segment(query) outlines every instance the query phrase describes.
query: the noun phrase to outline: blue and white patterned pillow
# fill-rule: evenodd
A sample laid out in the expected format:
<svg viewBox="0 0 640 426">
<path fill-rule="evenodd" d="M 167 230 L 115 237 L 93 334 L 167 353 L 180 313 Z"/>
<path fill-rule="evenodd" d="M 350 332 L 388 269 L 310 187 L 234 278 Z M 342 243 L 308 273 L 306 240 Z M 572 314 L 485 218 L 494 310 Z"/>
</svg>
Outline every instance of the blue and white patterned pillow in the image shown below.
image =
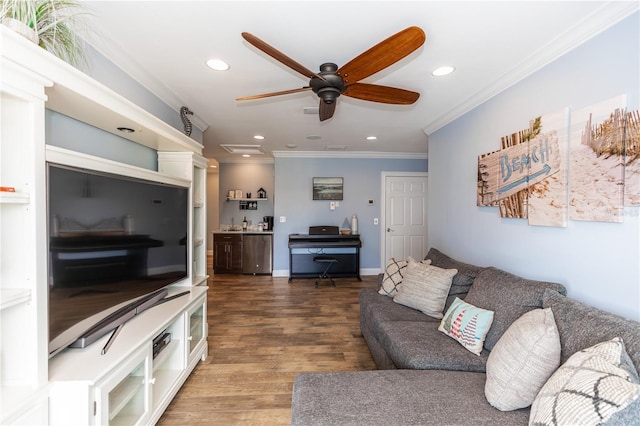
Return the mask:
<svg viewBox="0 0 640 426">
<path fill-rule="evenodd" d="M 398 286 L 402 283 L 404 276 L 404 272 L 408 264 L 408 261 L 414 261 L 410 256 L 407 260 L 399 260 L 394 258 L 390 258 L 387 263 L 384 273 L 381 285 L 378 291 L 379 294 L 391 297 L 395 297 Z M 431 260 L 422 260 L 421 263 L 428 265 L 431 264 Z"/>
<path fill-rule="evenodd" d="M 456 297 L 444 316 L 438 328 L 438 330 L 458 341 L 462 345 L 471 352 L 478 355 L 482 352 L 484 341 L 493 321 L 494 312 L 471 305 Z"/>
</svg>

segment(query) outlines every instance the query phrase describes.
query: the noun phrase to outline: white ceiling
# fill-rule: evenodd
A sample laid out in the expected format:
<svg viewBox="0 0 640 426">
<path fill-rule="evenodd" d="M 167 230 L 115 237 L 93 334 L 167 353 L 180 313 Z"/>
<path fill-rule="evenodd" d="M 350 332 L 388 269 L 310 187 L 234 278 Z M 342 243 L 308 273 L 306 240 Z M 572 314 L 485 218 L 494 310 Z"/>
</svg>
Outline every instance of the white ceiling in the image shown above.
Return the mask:
<svg viewBox="0 0 640 426">
<path fill-rule="evenodd" d="M 376 155 L 372 153 L 403 156 L 427 153 L 427 135 L 468 111 L 638 9 L 638 2 L 555 1 L 469 2 L 445 1 L 225 1 L 87 1 L 86 5 L 93 15 L 94 46 L 133 77 L 177 110 L 184 104 L 195 113 L 195 123 L 207 128 L 205 135 L 205 155 L 221 162 L 235 161 L 239 158 L 220 148 L 220 144 L 260 144 L 267 154 L 256 157 L 272 159 L 274 150 L 281 155 L 306 155 L 307 150 L 321 156 L 329 146 L 345 146 L 346 151 L 329 155 Z M 310 92 L 239 102 L 234 98 L 308 86 L 308 79 L 269 57 L 245 41 L 240 33 L 249 32 L 315 72 L 322 62 L 334 62 L 340 66 L 394 33 L 413 25 L 421 27 L 427 35 L 425 45 L 401 61 L 363 81 L 407 89 L 421 93 L 420 99 L 411 106 L 384 105 L 341 96 L 334 117 L 321 123 L 316 115 L 303 114 L 303 107 L 317 107 L 319 99 Z M 230 64 L 230 70 L 223 72 L 212 71 L 203 64 L 210 58 L 221 58 Z M 447 77 L 432 77 L 431 71 L 444 64 L 455 65 L 456 71 Z M 379 138 L 374 143 L 364 139 L 371 134 Z M 254 141 L 254 134 L 264 135 L 264 141 Z M 308 135 L 319 135 L 322 139 L 308 140 Z"/>
</svg>

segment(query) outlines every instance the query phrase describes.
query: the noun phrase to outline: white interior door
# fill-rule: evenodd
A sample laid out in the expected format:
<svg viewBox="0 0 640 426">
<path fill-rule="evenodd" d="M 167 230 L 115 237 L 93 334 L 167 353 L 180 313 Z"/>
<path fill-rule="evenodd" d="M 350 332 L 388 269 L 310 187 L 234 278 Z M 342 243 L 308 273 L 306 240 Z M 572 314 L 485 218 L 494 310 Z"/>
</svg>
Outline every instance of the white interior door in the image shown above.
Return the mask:
<svg viewBox="0 0 640 426">
<path fill-rule="evenodd" d="M 382 264 L 383 268 L 389 258 L 406 259 L 410 256 L 417 260 L 423 259 L 426 254 L 427 246 L 427 173 L 409 173 L 407 174 L 389 174 L 383 175 L 384 181 L 384 216 L 383 220 L 384 244 L 384 258 Z"/>
</svg>

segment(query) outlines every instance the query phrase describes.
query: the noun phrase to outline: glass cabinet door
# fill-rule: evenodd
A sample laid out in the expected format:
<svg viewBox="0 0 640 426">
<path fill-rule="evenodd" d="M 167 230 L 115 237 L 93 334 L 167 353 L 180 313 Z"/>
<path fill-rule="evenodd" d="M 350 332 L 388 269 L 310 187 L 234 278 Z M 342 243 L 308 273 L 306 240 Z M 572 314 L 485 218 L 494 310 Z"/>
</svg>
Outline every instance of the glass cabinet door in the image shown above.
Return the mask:
<svg viewBox="0 0 640 426">
<path fill-rule="evenodd" d="M 125 365 L 102 382 L 96 389 L 96 398 L 97 402 L 96 413 L 97 423 L 103 425 L 134 425 L 143 424 L 149 416 L 150 410 L 150 350 L 145 350 L 127 361 Z"/>
<path fill-rule="evenodd" d="M 190 362 L 194 353 L 202 343 L 204 345 L 207 330 L 206 323 L 206 301 L 190 310 L 188 316 L 188 345 L 189 360 Z"/>
</svg>

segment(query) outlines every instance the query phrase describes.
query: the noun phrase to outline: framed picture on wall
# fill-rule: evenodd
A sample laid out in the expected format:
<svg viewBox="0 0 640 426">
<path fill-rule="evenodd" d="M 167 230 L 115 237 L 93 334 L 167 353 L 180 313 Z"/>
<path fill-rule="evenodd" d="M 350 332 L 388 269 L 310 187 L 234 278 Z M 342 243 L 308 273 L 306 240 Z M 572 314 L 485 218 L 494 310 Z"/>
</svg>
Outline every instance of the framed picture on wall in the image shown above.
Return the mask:
<svg viewBox="0 0 640 426">
<path fill-rule="evenodd" d="M 313 177 L 313 200 L 343 200 L 343 177 Z"/>
</svg>

